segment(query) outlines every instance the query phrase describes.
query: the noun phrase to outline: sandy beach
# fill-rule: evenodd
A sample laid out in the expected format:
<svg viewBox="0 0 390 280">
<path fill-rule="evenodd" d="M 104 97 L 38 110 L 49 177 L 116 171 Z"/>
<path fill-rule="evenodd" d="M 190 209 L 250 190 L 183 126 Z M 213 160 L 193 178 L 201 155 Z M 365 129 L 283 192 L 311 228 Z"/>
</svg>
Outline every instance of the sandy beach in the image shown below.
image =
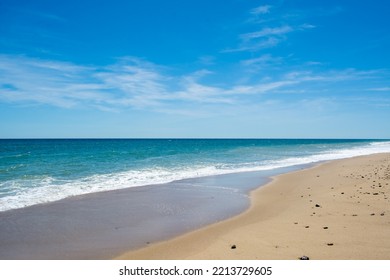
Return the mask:
<svg viewBox="0 0 390 280">
<path fill-rule="evenodd" d="M 377 154 L 327 162 L 312 168 L 277 176 L 272 182 L 256 190 L 251 193 L 251 207 L 243 213 L 230 219 L 186 234 L 167 241 L 151 244 L 147 247 L 120 255 L 117 259 L 298 259 L 304 255 L 312 259 L 390 259 L 390 154 Z"/>
</svg>

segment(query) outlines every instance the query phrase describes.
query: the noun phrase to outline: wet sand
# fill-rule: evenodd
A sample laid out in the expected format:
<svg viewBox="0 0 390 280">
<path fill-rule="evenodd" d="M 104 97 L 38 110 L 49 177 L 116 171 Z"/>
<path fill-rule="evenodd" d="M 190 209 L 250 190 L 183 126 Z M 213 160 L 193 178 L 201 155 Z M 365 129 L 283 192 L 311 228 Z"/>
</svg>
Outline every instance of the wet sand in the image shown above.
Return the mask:
<svg viewBox="0 0 390 280">
<path fill-rule="evenodd" d="M 240 213 L 249 207 L 249 190 L 265 183 L 270 173 L 244 173 L 205 177 L 176 181 L 172 183 L 96 193 L 73 197 L 50 203 L 37 205 L 20 209 L 0 212 L 0 259 L 110 259 L 129 250 L 139 248 L 151 243 L 172 238 L 179 235 L 231 217 Z"/>
<path fill-rule="evenodd" d="M 314 259 L 360 259 L 364 260 L 375 259 L 390 259 L 390 154 L 378 154 L 328 162 L 312 168 L 278 176 L 270 183 L 252 192 L 251 197 L 251 207 L 243 213 L 230 219 L 183 235 L 168 241 L 152 244 L 142 249 L 130 251 L 117 257 L 121 259 L 297 259 L 304 256 Z"/>
</svg>

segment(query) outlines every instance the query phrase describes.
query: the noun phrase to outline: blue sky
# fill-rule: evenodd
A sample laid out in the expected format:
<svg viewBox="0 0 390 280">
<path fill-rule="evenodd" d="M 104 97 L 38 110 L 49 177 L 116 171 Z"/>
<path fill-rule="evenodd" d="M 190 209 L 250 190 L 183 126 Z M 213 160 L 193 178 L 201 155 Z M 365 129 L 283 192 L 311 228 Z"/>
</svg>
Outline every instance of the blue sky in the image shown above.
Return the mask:
<svg viewBox="0 0 390 280">
<path fill-rule="evenodd" d="M 390 2 L 385 0 L 357 1 L 302 1 L 211 0 L 75 1 L 38 1 L 0 0 L 0 138 L 114 137 L 263 138 L 390 138 Z"/>
</svg>

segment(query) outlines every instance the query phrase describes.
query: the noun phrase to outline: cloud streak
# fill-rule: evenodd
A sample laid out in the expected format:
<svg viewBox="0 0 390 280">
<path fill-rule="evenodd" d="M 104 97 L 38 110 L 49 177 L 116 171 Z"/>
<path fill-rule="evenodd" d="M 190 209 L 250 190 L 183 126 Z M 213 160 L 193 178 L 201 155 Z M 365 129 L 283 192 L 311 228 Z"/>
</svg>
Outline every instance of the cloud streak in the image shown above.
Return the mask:
<svg viewBox="0 0 390 280">
<path fill-rule="evenodd" d="M 248 51 L 253 52 L 278 46 L 282 42 L 287 40 L 290 33 L 312 29 L 316 27 L 315 25 L 307 23 L 298 23 L 299 19 L 286 17 L 282 14 L 277 12 L 271 5 L 263 5 L 250 10 L 251 17 L 245 22 L 253 28 L 257 29 L 256 31 L 248 32 L 240 34 L 238 37 L 240 41 L 239 46 L 235 48 L 231 48 L 223 50 L 224 53 L 235 52 L 243 52 Z M 273 12 L 271 17 L 271 7 Z M 281 26 L 280 22 L 284 23 Z M 268 27 L 263 25 L 268 24 Z"/>
<path fill-rule="evenodd" d="M 255 8 L 250 11 L 251 14 L 256 15 L 261 15 L 269 13 L 271 8 L 273 7 L 269 5 L 262 5 L 264 6 L 260 6 Z"/>
<path fill-rule="evenodd" d="M 291 71 L 281 74 L 277 77 L 237 84 L 237 81 L 226 81 L 222 84 L 214 85 L 210 83 L 202 82 L 205 77 L 213 77 L 214 73 L 205 69 L 184 75 L 170 75 L 165 68 L 146 61 L 130 57 L 119 59 L 116 63 L 105 66 L 86 66 L 62 61 L 44 60 L 22 56 L 0 55 L 0 101 L 9 103 L 49 105 L 64 108 L 91 108 L 107 111 L 117 111 L 135 109 L 182 114 L 187 114 L 191 111 L 199 109 L 203 106 L 234 106 L 253 102 L 255 96 L 256 102 L 261 102 L 265 96 L 284 92 L 299 93 L 310 91 L 310 86 L 321 84 L 325 87 L 330 83 L 358 80 L 375 77 L 376 71 L 358 71 L 354 69 L 348 69 L 341 71 L 329 71 L 325 73 L 314 73 L 310 71 Z M 273 62 L 279 59 L 269 55 L 265 55 L 242 63 L 249 65 Z"/>
<path fill-rule="evenodd" d="M 372 88 L 368 89 L 371 91 L 382 92 L 390 92 L 390 87 L 381 87 L 379 88 Z"/>
<path fill-rule="evenodd" d="M 243 60 L 240 63 L 245 66 L 268 66 L 266 67 L 277 65 L 281 63 L 282 63 L 283 59 L 280 57 L 273 57 L 272 55 L 268 54 L 263 54 L 265 55 L 261 55 L 260 57 Z"/>
<path fill-rule="evenodd" d="M 293 31 L 293 28 L 290 26 L 286 25 L 284 26 L 283 26 L 272 28 L 267 27 L 262 29 L 262 30 L 255 32 L 248 33 L 240 35 L 243 40 L 248 40 L 265 37 L 272 36 L 279 36 Z"/>
</svg>

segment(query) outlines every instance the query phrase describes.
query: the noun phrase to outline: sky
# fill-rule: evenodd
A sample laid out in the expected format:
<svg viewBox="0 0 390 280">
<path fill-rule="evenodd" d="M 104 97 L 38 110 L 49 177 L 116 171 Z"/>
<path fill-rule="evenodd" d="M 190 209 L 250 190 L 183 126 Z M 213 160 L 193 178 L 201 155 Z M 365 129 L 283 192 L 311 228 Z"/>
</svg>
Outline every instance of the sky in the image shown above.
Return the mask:
<svg viewBox="0 0 390 280">
<path fill-rule="evenodd" d="M 250 0 L 184 0 L 103 1 L 93 0 L 42 1 L 0 0 L 0 138 L 382 138 L 390 139 L 390 0 L 337 1 L 329 0 L 278 0 L 272 1 Z"/>
</svg>

